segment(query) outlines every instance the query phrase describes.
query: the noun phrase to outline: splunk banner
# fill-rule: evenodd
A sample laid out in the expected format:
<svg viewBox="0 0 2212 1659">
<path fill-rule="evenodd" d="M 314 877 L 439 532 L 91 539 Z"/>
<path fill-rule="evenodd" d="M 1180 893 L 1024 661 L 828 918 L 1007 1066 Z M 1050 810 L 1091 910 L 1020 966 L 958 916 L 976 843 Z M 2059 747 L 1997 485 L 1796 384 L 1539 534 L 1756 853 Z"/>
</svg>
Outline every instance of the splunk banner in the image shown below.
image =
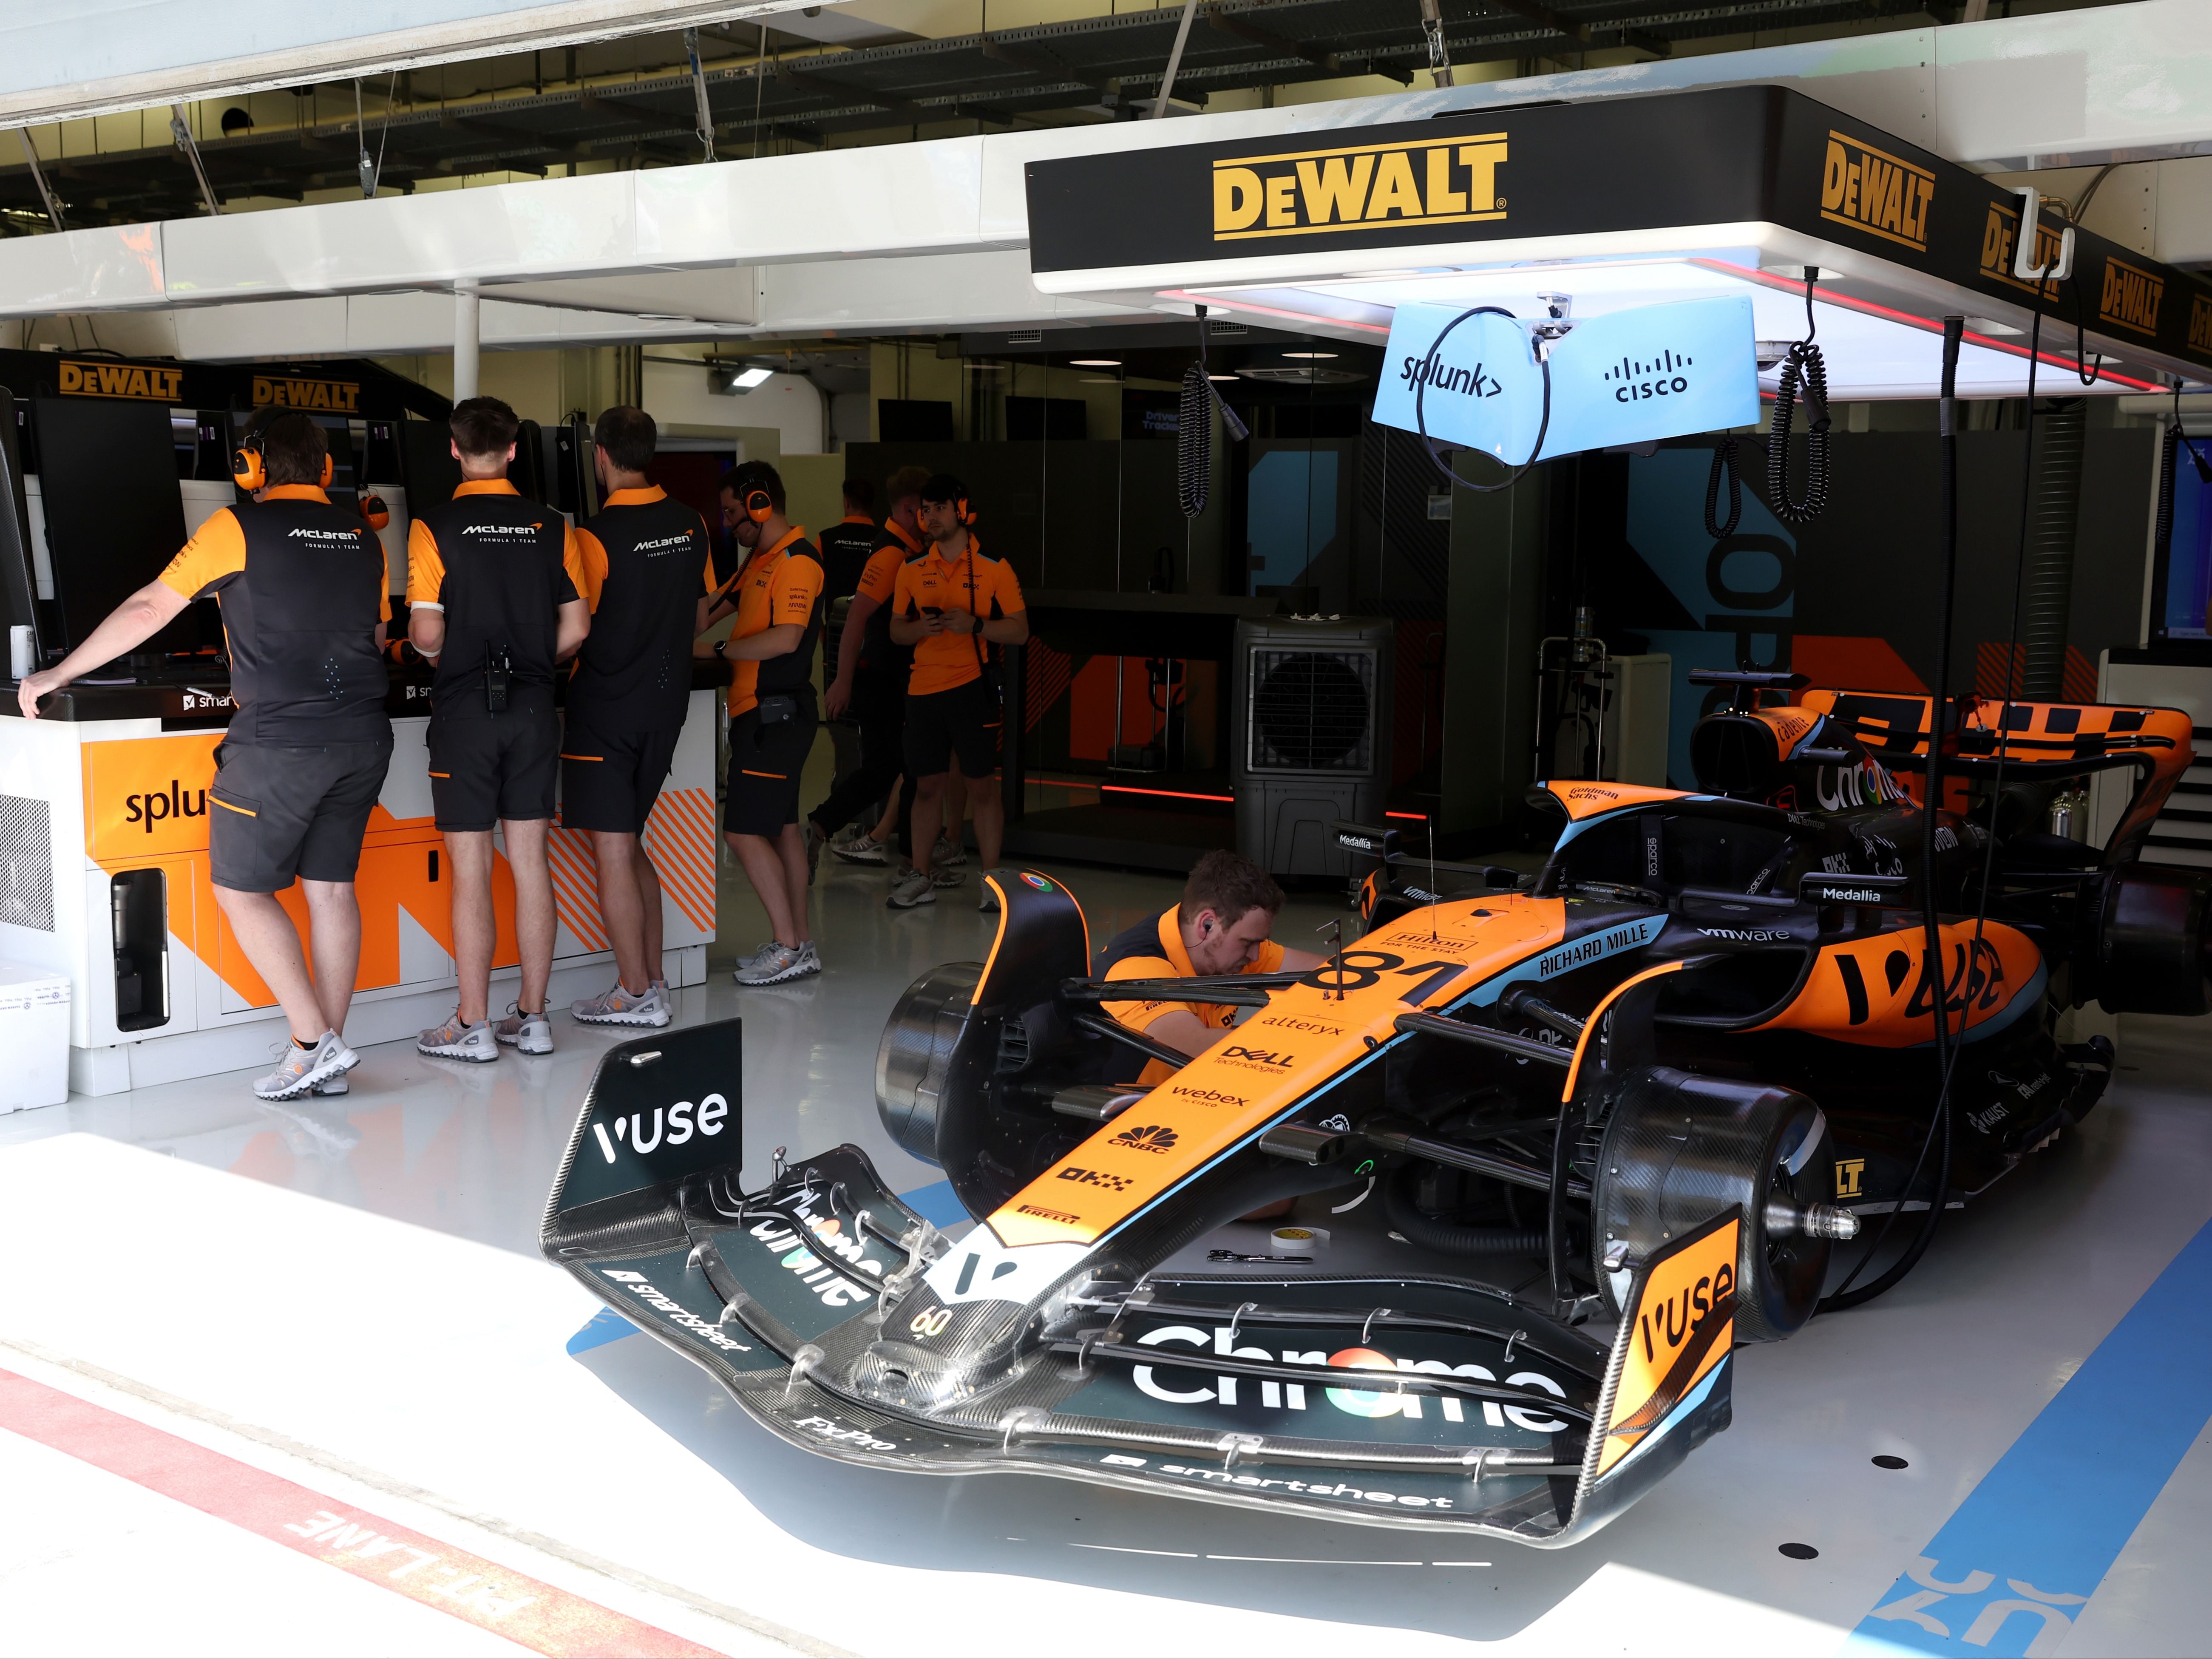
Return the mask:
<svg viewBox="0 0 2212 1659">
<path fill-rule="evenodd" d="M 1539 459 L 1756 423 L 1759 416 L 1754 322 L 1748 297 L 1723 297 L 1619 311 L 1579 322 L 1550 354 L 1550 411 Z M 1382 380 L 1371 417 L 1380 424 L 1426 432 L 1439 443 L 1482 450 L 1510 465 L 1526 462 L 1544 420 L 1544 368 L 1536 362 L 1524 323 L 1492 313 L 1473 317 L 1446 331 L 1465 307 L 1421 304 L 1399 307 L 1394 319 Z"/>
</svg>

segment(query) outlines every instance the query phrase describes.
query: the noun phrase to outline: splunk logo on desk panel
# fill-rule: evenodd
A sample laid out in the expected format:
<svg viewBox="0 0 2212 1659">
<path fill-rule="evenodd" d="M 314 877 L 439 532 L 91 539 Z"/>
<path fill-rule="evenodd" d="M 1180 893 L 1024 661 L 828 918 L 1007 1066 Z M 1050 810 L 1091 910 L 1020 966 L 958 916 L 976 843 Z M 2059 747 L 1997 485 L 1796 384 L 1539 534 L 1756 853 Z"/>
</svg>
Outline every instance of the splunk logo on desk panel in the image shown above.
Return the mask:
<svg viewBox="0 0 2212 1659">
<path fill-rule="evenodd" d="M 147 856 L 190 853 L 209 846 L 209 814 L 222 810 L 210 799 L 216 770 L 213 751 L 224 735 L 220 730 L 147 738 L 88 742 L 82 746 L 85 848 L 94 859 L 143 861 Z"/>
<path fill-rule="evenodd" d="M 167 791 L 130 794 L 125 797 L 125 822 L 141 825 L 144 833 L 151 836 L 156 824 L 168 819 L 205 816 L 208 810 L 206 788 L 193 790 L 173 777 Z"/>
</svg>

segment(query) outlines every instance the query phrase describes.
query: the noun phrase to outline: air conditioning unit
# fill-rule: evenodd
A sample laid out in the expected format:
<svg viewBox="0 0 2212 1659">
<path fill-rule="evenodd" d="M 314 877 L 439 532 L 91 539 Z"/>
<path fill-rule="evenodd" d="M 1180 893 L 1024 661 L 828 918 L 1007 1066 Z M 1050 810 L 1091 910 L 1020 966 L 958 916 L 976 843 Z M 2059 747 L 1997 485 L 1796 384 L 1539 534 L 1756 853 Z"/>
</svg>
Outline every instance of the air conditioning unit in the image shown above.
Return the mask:
<svg viewBox="0 0 2212 1659">
<path fill-rule="evenodd" d="M 1273 617 L 1237 623 L 1232 665 L 1232 706 L 1237 713 L 1231 770 L 1239 850 L 1273 874 L 1341 876 L 1349 872 L 1349 857 L 1336 843 L 1331 827 L 1334 820 L 1380 821 L 1390 777 L 1395 627 L 1388 619 Z"/>
</svg>

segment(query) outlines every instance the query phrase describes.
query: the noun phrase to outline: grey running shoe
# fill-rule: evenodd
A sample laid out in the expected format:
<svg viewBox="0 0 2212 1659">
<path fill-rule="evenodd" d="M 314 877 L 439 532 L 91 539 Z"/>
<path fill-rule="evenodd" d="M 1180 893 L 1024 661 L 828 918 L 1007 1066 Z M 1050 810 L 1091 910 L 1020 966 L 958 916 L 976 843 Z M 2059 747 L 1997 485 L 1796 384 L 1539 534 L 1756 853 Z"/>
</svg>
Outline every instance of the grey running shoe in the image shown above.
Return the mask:
<svg viewBox="0 0 2212 1659">
<path fill-rule="evenodd" d="M 313 1096 L 319 1097 L 342 1097 L 349 1094 L 349 1087 L 345 1075 L 342 1073 L 313 1085 L 310 1091 Z"/>
<path fill-rule="evenodd" d="M 933 867 L 930 877 L 933 886 L 940 890 L 953 888 L 961 885 L 964 880 L 964 874 L 962 871 Z"/>
<path fill-rule="evenodd" d="M 810 939 L 799 947 L 799 959 L 803 972 L 808 975 L 818 975 L 822 970 L 822 965 L 816 943 Z"/>
<path fill-rule="evenodd" d="M 526 1012 L 520 1010 L 519 1002 L 511 1005 L 507 1016 L 493 1024 L 493 1033 L 498 1043 L 516 1048 L 524 1054 L 544 1054 L 552 1052 L 553 1043 L 548 1012 Z"/>
<path fill-rule="evenodd" d="M 574 1003 L 571 1009 L 572 1017 L 583 1024 L 659 1027 L 668 1025 L 673 1015 L 662 986 L 650 986 L 643 994 L 629 993 L 618 983 L 599 996 Z"/>
<path fill-rule="evenodd" d="M 893 886 L 887 901 L 888 907 L 904 909 L 934 902 L 936 895 L 932 877 L 918 872 L 908 872 Z"/>
<path fill-rule="evenodd" d="M 442 1026 L 421 1032 L 417 1041 L 417 1051 L 426 1055 L 480 1063 L 497 1060 L 500 1054 L 491 1024 L 488 1019 L 471 1025 L 462 1021 L 457 1011 Z"/>
<path fill-rule="evenodd" d="M 864 831 L 857 831 L 846 838 L 830 842 L 828 850 L 841 860 L 858 864 L 882 866 L 888 862 L 887 845 Z"/>
<path fill-rule="evenodd" d="M 966 865 L 969 856 L 963 846 L 940 833 L 933 851 L 932 859 L 933 868 L 957 867 Z"/>
<path fill-rule="evenodd" d="M 767 986 L 782 982 L 802 976 L 809 972 L 802 950 L 772 940 L 735 969 L 735 981 L 741 986 Z"/>
<path fill-rule="evenodd" d="M 981 884 L 981 891 L 977 908 L 979 912 L 986 914 L 997 913 L 1000 908 L 998 894 L 987 882 Z"/>
<path fill-rule="evenodd" d="M 809 886 L 812 885 L 816 878 L 821 851 L 824 844 L 824 838 L 811 820 L 804 820 L 801 824 L 803 845 L 806 860 Z"/>
<path fill-rule="evenodd" d="M 313 1048 L 302 1048 L 289 1039 L 271 1051 L 278 1061 L 276 1070 L 252 1085 L 258 1097 L 270 1100 L 294 1099 L 309 1093 L 319 1084 L 342 1074 L 359 1061 L 357 1056 L 334 1031 L 326 1031 Z"/>
</svg>

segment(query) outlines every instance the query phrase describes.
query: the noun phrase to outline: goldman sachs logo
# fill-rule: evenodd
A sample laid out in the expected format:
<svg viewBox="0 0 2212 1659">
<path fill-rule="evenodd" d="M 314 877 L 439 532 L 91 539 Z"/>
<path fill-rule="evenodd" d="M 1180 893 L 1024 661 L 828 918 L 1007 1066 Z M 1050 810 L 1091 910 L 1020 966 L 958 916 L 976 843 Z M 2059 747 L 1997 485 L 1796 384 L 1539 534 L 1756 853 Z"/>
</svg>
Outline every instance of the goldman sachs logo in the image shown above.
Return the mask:
<svg viewBox="0 0 2212 1659">
<path fill-rule="evenodd" d="M 1638 360 L 1626 356 L 1605 370 L 1601 380 L 1614 385 L 1614 400 L 1624 404 L 1688 393 L 1692 383 L 1683 371 L 1692 366 L 1694 359 L 1667 349 L 1650 360 Z"/>
</svg>

